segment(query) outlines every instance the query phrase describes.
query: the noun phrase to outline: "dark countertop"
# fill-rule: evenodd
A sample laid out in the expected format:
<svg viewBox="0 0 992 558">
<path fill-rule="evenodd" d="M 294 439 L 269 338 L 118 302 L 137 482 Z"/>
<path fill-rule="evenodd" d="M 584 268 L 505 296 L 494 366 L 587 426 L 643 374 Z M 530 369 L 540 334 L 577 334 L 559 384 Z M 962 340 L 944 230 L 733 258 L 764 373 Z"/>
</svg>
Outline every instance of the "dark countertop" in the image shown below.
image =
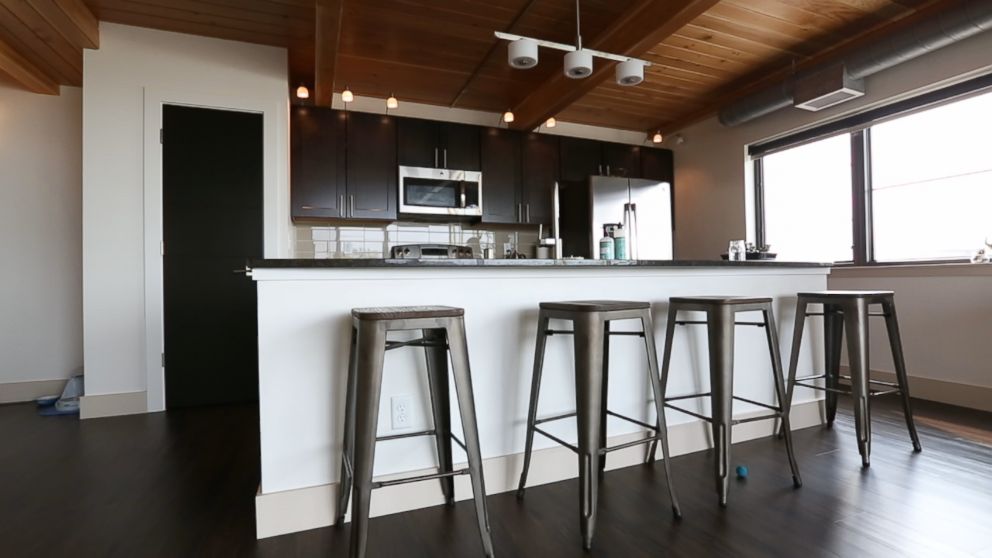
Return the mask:
<svg viewBox="0 0 992 558">
<path fill-rule="evenodd" d="M 602 267 L 646 267 L 669 268 L 706 267 L 749 267 L 798 268 L 828 268 L 833 264 L 804 262 L 757 261 L 732 262 L 723 260 L 563 260 L 537 259 L 453 259 L 431 260 L 401 259 L 262 259 L 250 261 L 249 267 L 261 269 L 300 268 L 441 268 L 579 268 Z"/>
</svg>

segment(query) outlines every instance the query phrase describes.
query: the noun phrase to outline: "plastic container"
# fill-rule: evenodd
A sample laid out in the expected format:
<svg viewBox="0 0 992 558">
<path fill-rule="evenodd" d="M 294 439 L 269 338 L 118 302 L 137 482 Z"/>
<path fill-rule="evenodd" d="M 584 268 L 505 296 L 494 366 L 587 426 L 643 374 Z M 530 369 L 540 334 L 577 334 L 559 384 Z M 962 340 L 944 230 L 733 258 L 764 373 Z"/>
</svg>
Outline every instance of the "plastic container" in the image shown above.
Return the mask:
<svg viewBox="0 0 992 558">
<path fill-rule="evenodd" d="M 610 260 L 614 259 L 614 248 L 615 242 L 613 238 L 607 235 L 600 239 L 599 244 L 599 260 Z"/>
<path fill-rule="evenodd" d="M 614 242 L 614 259 L 623 260 L 628 259 L 626 244 L 626 234 L 623 227 L 621 226 L 615 229 L 613 234 Z"/>
</svg>

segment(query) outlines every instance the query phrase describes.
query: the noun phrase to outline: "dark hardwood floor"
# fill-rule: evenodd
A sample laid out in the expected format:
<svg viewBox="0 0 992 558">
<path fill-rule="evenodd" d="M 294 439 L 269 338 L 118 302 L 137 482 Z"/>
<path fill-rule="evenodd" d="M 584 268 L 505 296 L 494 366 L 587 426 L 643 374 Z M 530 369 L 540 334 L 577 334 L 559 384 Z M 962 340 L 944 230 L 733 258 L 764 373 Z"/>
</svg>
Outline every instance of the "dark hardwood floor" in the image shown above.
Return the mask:
<svg viewBox="0 0 992 558">
<path fill-rule="evenodd" d="M 793 490 L 782 443 L 770 438 L 734 445 L 734 462 L 748 464 L 751 477 L 733 484 L 728 509 L 717 507 L 708 452 L 677 457 L 672 461 L 685 519 L 672 520 L 660 465 L 632 467 L 607 473 L 601 488 L 600 519 L 593 551 L 583 553 L 578 532 L 576 481 L 530 488 L 523 502 L 509 492 L 488 498 L 496 553 L 502 557 L 779 556 L 785 557 L 968 556 L 992 558 L 992 415 L 919 401 L 915 410 L 925 452 L 914 455 L 895 401 L 875 400 L 872 468 L 861 470 L 850 415 L 844 410 L 833 429 L 813 428 L 796 432 L 795 439 L 805 487 Z M 259 480 L 257 412 L 252 406 L 199 409 L 80 422 L 70 417 L 38 418 L 30 405 L 0 406 L 0 556 L 228 557 L 347 556 L 348 528 L 327 528 L 259 541 L 254 540 L 253 498 Z M 448 508 L 440 507 L 372 519 L 370 556 L 476 556 L 480 548 L 470 501 Z"/>
</svg>

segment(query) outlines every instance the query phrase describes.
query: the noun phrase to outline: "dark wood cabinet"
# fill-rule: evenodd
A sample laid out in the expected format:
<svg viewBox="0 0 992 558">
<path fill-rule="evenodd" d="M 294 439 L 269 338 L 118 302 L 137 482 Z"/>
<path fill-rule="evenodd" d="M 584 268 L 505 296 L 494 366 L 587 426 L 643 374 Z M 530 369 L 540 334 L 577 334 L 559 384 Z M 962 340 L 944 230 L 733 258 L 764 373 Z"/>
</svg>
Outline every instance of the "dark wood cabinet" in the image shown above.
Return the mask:
<svg viewBox="0 0 992 558">
<path fill-rule="evenodd" d="M 345 205 L 345 114 L 334 110 L 311 107 L 293 107 L 291 114 L 291 217 L 295 220 L 334 218 L 344 217 Z"/>
<path fill-rule="evenodd" d="M 363 220 L 397 220 L 397 193 L 396 118 L 384 115 L 350 112 L 347 121 L 347 165 L 346 178 L 347 202 L 346 217 Z"/>
<path fill-rule="evenodd" d="M 641 171 L 641 147 L 633 145 L 613 143 L 604 143 L 602 147 L 602 159 L 603 169 L 602 174 L 609 176 L 633 178 L 639 178 Z"/>
<path fill-rule="evenodd" d="M 553 135 L 530 133 L 522 137 L 521 156 L 521 169 L 522 183 L 520 200 L 524 210 L 524 221 L 533 224 L 544 224 L 550 228 L 553 218 L 553 206 L 552 201 L 554 185 L 559 176 L 559 138 Z"/>
<path fill-rule="evenodd" d="M 515 131 L 496 128 L 489 128 L 481 130 L 481 159 L 483 199 L 483 212 L 482 223 L 518 223 L 521 218 L 520 203 L 521 177 L 521 134 Z"/>
<path fill-rule="evenodd" d="M 601 142 L 586 139 L 563 137 L 560 141 L 560 176 L 562 180 L 574 181 L 585 180 L 590 176 L 603 174 Z"/>
<path fill-rule="evenodd" d="M 644 148 L 641 150 L 640 167 L 640 178 L 650 179 L 667 182 L 673 185 L 674 181 L 673 152 L 667 149 L 655 148 Z"/>
<path fill-rule="evenodd" d="M 419 119 L 403 118 L 399 120 L 397 134 L 397 157 L 400 165 L 408 166 L 476 171 L 481 170 L 480 151 L 480 127 L 461 124 L 446 123 Z"/>
</svg>

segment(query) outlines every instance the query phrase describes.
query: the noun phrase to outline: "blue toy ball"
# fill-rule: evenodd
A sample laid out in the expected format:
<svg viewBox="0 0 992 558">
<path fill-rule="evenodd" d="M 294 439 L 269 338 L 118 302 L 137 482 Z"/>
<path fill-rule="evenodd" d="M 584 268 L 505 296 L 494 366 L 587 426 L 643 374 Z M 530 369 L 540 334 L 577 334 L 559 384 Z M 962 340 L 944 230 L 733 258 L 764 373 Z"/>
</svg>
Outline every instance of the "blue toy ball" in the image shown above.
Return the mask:
<svg viewBox="0 0 992 558">
<path fill-rule="evenodd" d="M 743 480 L 747 478 L 749 473 L 748 467 L 744 465 L 738 465 L 736 468 L 736 473 L 738 478 Z"/>
</svg>

